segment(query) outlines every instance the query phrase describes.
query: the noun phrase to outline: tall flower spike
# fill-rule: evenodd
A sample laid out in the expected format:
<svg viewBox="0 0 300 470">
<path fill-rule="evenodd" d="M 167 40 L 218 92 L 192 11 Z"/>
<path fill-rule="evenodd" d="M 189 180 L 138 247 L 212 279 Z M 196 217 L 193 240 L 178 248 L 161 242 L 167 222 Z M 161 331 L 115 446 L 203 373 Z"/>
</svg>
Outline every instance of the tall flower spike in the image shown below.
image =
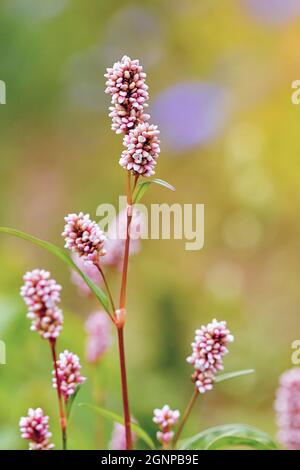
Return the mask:
<svg viewBox="0 0 300 470">
<path fill-rule="evenodd" d="M 93 363 L 97 363 L 101 359 L 103 355 L 112 343 L 112 339 L 110 329 L 111 324 L 106 312 L 98 311 L 89 315 L 89 316 L 85 324 L 85 328 L 88 335 L 87 339 L 86 350 L 86 358 L 88 362 Z"/>
<path fill-rule="evenodd" d="M 140 122 L 145 122 L 151 117 L 144 112 L 144 108 L 147 107 L 147 101 L 149 97 L 148 92 L 148 87 L 145 82 L 146 76 L 138 60 L 132 60 L 127 56 L 123 56 L 122 60 L 115 63 L 112 68 L 107 68 L 107 72 L 105 76 L 107 79 L 105 93 L 112 95 L 112 106 L 109 108 L 110 112 L 109 116 L 112 118 L 112 129 L 117 133 L 127 133 Z"/>
<path fill-rule="evenodd" d="M 89 214 L 85 214 L 81 212 L 78 214 L 70 214 L 64 218 L 66 223 L 62 235 L 65 240 L 65 247 L 82 257 L 87 261 L 90 261 L 97 265 L 101 256 L 105 255 L 105 251 L 103 247 L 105 237 L 102 231 L 99 227 L 96 222 L 91 220 Z"/>
<path fill-rule="evenodd" d="M 224 321 L 220 322 L 214 319 L 213 321 L 200 329 L 196 330 L 194 342 L 192 344 L 192 355 L 187 358 L 187 362 L 194 366 L 195 372 L 192 376 L 192 381 L 194 382 L 200 393 L 204 393 L 207 391 L 212 389 L 215 374 L 219 371 L 223 369 L 223 356 L 228 353 L 227 345 L 235 339 L 233 338 Z"/>
<path fill-rule="evenodd" d="M 287 450 L 300 450 L 300 368 L 293 368 L 283 373 L 280 378 L 280 384 L 276 394 L 275 407 L 277 418 L 277 422 L 279 430 L 278 435 L 278 439 Z"/>
<path fill-rule="evenodd" d="M 24 280 L 24 284 L 21 288 L 20 293 L 28 307 L 28 312 L 27 317 L 32 320 L 31 330 L 36 331 L 45 339 L 53 339 L 57 338 L 62 328 L 63 320 L 63 316 L 61 311 L 56 305 L 60 300 L 60 296 L 61 286 L 57 284 L 55 280 L 51 279 L 48 271 L 37 269 L 26 273 L 23 278 Z"/>
<path fill-rule="evenodd" d="M 21 435 L 22 438 L 31 441 L 29 445 L 29 450 L 50 450 L 54 448 L 54 446 L 49 440 L 52 435 L 49 431 L 49 417 L 44 415 L 44 411 L 40 408 L 34 409 L 30 408 L 28 411 L 28 416 L 24 417 L 21 417 L 19 423 Z"/>
<path fill-rule="evenodd" d="M 159 442 L 165 447 L 167 447 L 174 437 L 174 433 L 172 429 L 176 424 L 180 416 L 180 412 L 177 410 L 172 411 L 168 405 L 164 405 L 162 409 L 154 409 L 154 413 L 153 422 L 159 426 L 160 430 L 156 435 Z"/>
<path fill-rule="evenodd" d="M 57 370 L 58 376 L 60 383 L 60 388 L 61 392 L 64 398 L 67 403 L 69 397 L 74 394 L 77 386 L 85 381 L 86 379 L 85 377 L 81 376 L 80 371 L 81 367 L 78 356 L 66 350 L 62 354 L 61 352 L 57 361 Z M 57 383 L 55 373 L 53 370 L 53 387 L 57 389 Z"/>
<path fill-rule="evenodd" d="M 130 134 L 124 136 L 124 145 L 128 149 L 123 151 L 119 162 L 121 166 L 134 174 L 149 177 L 156 173 L 154 170 L 160 151 L 160 142 L 158 138 L 159 131 L 157 126 L 146 123 L 142 123 L 128 133 Z"/>
</svg>

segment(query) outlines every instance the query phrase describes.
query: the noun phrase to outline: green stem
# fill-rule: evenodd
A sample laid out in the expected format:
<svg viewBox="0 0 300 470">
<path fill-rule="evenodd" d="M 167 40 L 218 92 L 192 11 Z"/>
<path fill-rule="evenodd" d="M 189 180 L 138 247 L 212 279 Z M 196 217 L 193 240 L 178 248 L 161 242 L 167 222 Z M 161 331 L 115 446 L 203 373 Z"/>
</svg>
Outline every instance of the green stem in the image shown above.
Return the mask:
<svg viewBox="0 0 300 470">
<path fill-rule="evenodd" d="M 173 444 L 173 449 L 175 449 L 179 438 L 190 414 L 192 410 L 197 398 L 199 394 L 198 390 L 196 387 L 191 398 L 186 408 L 182 418 L 178 429 L 174 437 Z"/>
</svg>

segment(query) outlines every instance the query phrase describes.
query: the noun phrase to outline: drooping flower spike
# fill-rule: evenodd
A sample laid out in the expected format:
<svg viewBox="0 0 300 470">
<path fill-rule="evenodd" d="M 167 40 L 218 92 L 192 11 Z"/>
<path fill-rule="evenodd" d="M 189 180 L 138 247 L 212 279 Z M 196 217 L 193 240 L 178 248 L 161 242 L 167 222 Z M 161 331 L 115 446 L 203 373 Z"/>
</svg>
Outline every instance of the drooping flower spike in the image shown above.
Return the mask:
<svg viewBox="0 0 300 470">
<path fill-rule="evenodd" d="M 37 269 L 26 273 L 23 278 L 24 280 L 24 284 L 21 288 L 20 293 L 28 307 L 27 317 L 32 320 L 31 330 L 36 331 L 45 339 L 56 339 L 62 330 L 63 318 L 62 311 L 57 307 L 57 303 L 60 302 L 60 295 L 61 287 L 55 280 L 51 279 L 49 272 L 41 269 Z"/>
<path fill-rule="evenodd" d="M 218 371 L 223 369 L 223 356 L 228 353 L 227 347 L 234 339 L 226 325 L 225 321 L 219 322 L 214 319 L 213 321 L 205 326 L 203 326 L 195 332 L 195 339 L 192 344 L 192 354 L 187 358 L 187 362 L 194 366 L 195 371 L 192 377 L 192 379 L 201 394 L 213 388 L 213 383 L 215 375 Z"/>
<path fill-rule="evenodd" d="M 164 447 L 168 446 L 174 437 L 174 433 L 172 429 L 176 424 L 180 416 L 180 412 L 177 410 L 171 410 L 168 405 L 164 405 L 162 409 L 154 409 L 154 413 L 153 422 L 158 425 L 160 429 L 156 435 L 157 439 Z"/>
<path fill-rule="evenodd" d="M 280 378 L 280 384 L 276 394 L 275 407 L 277 416 L 278 432 L 278 440 L 287 450 L 300 450 L 300 368 L 293 368 L 283 373 Z"/>
<path fill-rule="evenodd" d="M 95 264 L 99 263 L 101 256 L 105 255 L 104 245 L 105 237 L 102 231 L 96 222 L 91 220 L 89 214 L 85 214 L 81 212 L 77 214 L 70 214 L 64 218 L 66 223 L 62 235 L 65 240 L 65 247 L 75 253 L 84 258 L 84 260 L 93 262 Z"/>
<path fill-rule="evenodd" d="M 128 56 L 124 56 L 121 60 L 115 63 L 112 68 L 107 68 L 107 72 L 105 76 L 107 79 L 105 92 L 112 96 L 110 111 L 109 115 L 112 119 L 112 128 L 117 134 L 122 133 L 127 133 L 138 124 L 142 122 L 146 122 L 150 116 L 144 112 L 144 108 L 147 107 L 147 101 L 149 97 L 148 92 L 148 87 L 145 82 L 146 76 L 138 60 L 131 60 Z"/>
<path fill-rule="evenodd" d="M 67 402 L 70 396 L 74 394 L 77 386 L 82 383 L 87 379 L 81 375 L 80 371 L 81 367 L 79 357 L 66 349 L 62 354 L 61 352 L 57 361 L 57 372 L 60 386 L 60 390 L 66 402 Z M 57 383 L 55 371 L 53 371 L 53 387 L 57 389 Z"/>
<path fill-rule="evenodd" d="M 54 444 L 50 443 L 50 439 L 52 435 L 49 431 L 49 417 L 45 415 L 41 408 L 34 409 L 30 408 L 26 417 L 21 417 L 19 423 L 21 435 L 22 438 L 30 441 L 29 448 L 31 450 L 50 450 L 54 448 Z"/>
</svg>

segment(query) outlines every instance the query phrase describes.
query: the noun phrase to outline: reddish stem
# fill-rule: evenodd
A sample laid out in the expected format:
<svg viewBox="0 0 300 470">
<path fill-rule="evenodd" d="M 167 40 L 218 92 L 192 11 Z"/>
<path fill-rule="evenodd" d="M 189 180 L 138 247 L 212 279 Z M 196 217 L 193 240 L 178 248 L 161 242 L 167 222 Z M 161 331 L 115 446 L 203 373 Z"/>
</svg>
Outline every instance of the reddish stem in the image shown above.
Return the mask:
<svg viewBox="0 0 300 470">
<path fill-rule="evenodd" d="M 126 439 L 126 450 L 131 450 L 132 448 L 131 420 L 130 417 L 129 404 L 127 383 L 126 368 L 125 354 L 124 345 L 124 328 L 122 327 L 117 329 L 118 333 L 119 354 L 121 375 L 122 388 L 123 406 L 124 420 Z"/>
<path fill-rule="evenodd" d="M 129 404 L 127 382 L 126 366 L 124 344 L 124 324 L 117 327 L 118 333 L 119 354 L 121 374 L 122 390 L 124 421 L 126 440 L 126 450 L 132 450 L 132 441 L 131 426 Z M 122 276 L 119 305 L 119 310 L 125 310 L 126 302 L 127 277 L 130 242 L 130 226 L 132 218 L 132 202 L 131 179 L 130 171 L 127 174 L 127 225 L 125 246 L 123 263 Z"/>
<path fill-rule="evenodd" d="M 121 289 L 120 293 L 119 308 L 121 309 L 125 308 L 126 300 L 127 275 L 128 269 L 129 250 L 130 246 L 130 226 L 132 218 L 132 204 L 131 185 L 130 172 L 128 172 L 127 181 L 127 205 L 128 203 L 127 212 L 127 225 L 126 234 L 125 247 L 123 263 Z"/>
<path fill-rule="evenodd" d="M 55 338 L 50 340 L 50 345 L 52 354 L 54 371 L 55 371 L 55 378 L 56 378 L 58 402 L 59 406 L 60 423 L 62 434 L 62 438 L 63 450 L 67 450 L 67 422 L 63 405 L 61 390 L 60 384 L 60 380 L 58 374 L 57 363 L 56 346 L 56 342 Z"/>
</svg>

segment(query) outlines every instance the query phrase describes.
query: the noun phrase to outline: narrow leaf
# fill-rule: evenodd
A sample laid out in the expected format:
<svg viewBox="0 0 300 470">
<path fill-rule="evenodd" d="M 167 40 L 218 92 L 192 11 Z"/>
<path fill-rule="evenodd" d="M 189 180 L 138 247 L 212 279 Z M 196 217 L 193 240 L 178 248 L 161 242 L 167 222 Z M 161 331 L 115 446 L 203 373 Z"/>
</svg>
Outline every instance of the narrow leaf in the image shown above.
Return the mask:
<svg viewBox="0 0 300 470">
<path fill-rule="evenodd" d="M 76 398 L 79 392 L 82 387 L 83 384 L 78 384 L 76 388 L 74 393 L 71 395 L 70 396 L 67 402 L 66 412 L 67 416 L 67 418 L 69 418 L 71 413 L 72 408 Z"/>
<path fill-rule="evenodd" d="M 205 450 L 216 450 L 224 448 L 242 446 L 251 448 L 257 450 L 274 450 L 273 448 L 261 441 L 250 437 L 242 436 L 237 436 L 226 435 L 216 438 Z"/>
<path fill-rule="evenodd" d="M 53 244 L 40 239 L 33 236 L 24 232 L 14 229 L 6 227 L 0 227 L 0 232 L 15 236 L 22 239 L 30 242 L 49 251 L 49 252 L 53 254 L 68 265 L 74 270 L 78 272 L 83 279 L 96 296 L 103 306 L 108 313 L 109 311 L 109 302 L 107 297 L 100 287 L 96 286 L 93 282 L 85 273 L 81 271 L 71 258 L 64 250 L 57 246 Z"/>
<path fill-rule="evenodd" d="M 170 190 L 175 191 L 175 189 L 172 185 L 165 181 L 160 179 L 152 179 L 154 180 L 149 180 L 138 184 L 138 185 L 134 194 L 133 199 L 133 203 L 138 203 L 142 198 L 145 193 L 151 184 L 154 183 L 162 186 Z"/>
<path fill-rule="evenodd" d="M 271 437 L 266 433 L 255 427 L 243 424 L 228 424 L 207 429 L 185 440 L 180 443 L 180 449 L 183 450 L 187 449 L 208 450 L 224 447 L 229 447 L 235 445 L 243 445 L 255 448 L 262 448 L 270 450 L 277 449 L 277 446 Z"/>
<path fill-rule="evenodd" d="M 140 183 L 136 189 L 134 194 L 133 197 L 133 202 L 134 204 L 139 203 L 143 196 L 152 182 L 148 181 L 146 182 Z"/>
<path fill-rule="evenodd" d="M 248 370 L 243 370 L 231 372 L 223 374 L 220 375 L 215 378 L 215 382 L 217 383 L 220 382 L 234 378 L 242 376 L 251 374 L 255 372 L 255 370 L 253 369 L 246 369 Z"/>
<path fill-rule="evenodd" d="M 97 406 L 85 403 L 81 403 L 77 406 L 82 406 L 94 411 L 100 415 L 104 418 L 117 423 L 124 424 L 124 418 L 121 416 L 113 412 Z M 131 422 L 131 427 L 132 431 L 152 449 L 155 449 L 155 446 L 151 438 L 139 425 L 132 421 Z"/>
<path fill-rule="evenodd" d="M 151 180 L 151 183 L 154 183 L 162 186 L 172 191 L 175 191 L 175 187 L 173 186 L 169 183 L 161 179 L 156 179 L 158 178 Z"/>
</svg>

